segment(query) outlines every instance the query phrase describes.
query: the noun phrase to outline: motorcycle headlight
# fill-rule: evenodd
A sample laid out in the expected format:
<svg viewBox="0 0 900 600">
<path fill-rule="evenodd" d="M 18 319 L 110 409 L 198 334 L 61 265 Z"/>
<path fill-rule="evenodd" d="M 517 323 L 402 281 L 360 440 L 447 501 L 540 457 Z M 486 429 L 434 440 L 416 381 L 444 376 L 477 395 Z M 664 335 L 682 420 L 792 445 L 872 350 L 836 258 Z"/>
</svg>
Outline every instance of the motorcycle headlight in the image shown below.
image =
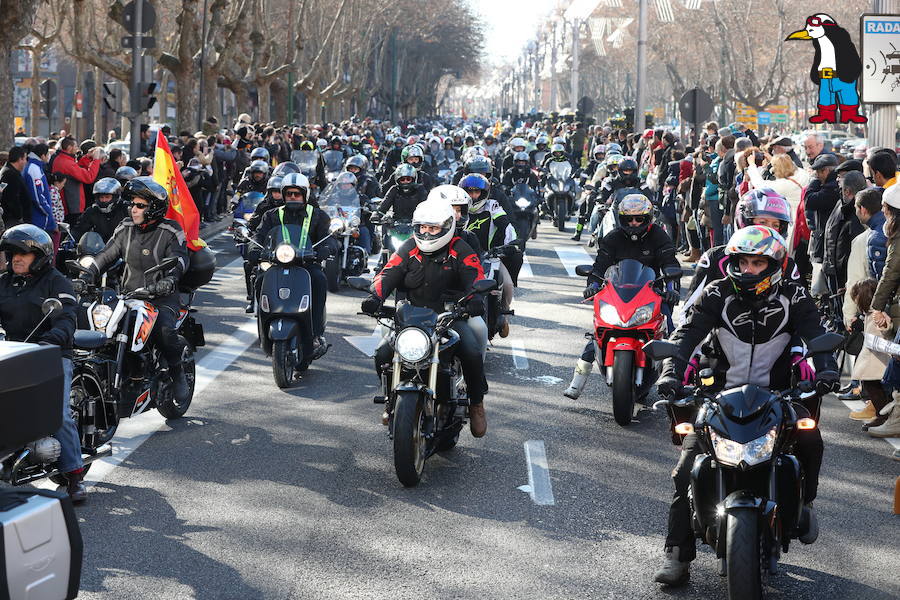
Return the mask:
<svg viewBox="0 0 900 600">
<path fill-rule="evenodd" d="M 93 324 L 95 330 L 100 331 L 104 330 L 110 319 L 113 313 L 113 308 L 103 304 L 99 304 L 94 306 L 91 312 L 91 317 Z"/>
<path fill-rule="evenodd" d="M 332 218 L 330 224 L 330 229 L 329 227 L 331 233 L 336 233 L 342 231 L 344 228 L 344 221 L 340 218 Z"/>
<path fill-rule="evenodd" d="M 624 326 L 615 307 L 609 303 L 601 302 L 600 305 L 600 317 L 604 322 L 614 326 Z"/>
<path fill-rule="evenodd" d="M 773 451 L 777 434 L 777 428 L 773 428 L 764 435 L 752 441 L 742 444 L 721 436 L 710 430 L 710 435 L 716 459 L 723 464 L 733 466 L 744 464 L 751 466 L 758 464 L 770 459 Z"/>
<path fill-rule="evenodd" d="M 275 251 L 275 257 L 278 262 L 283 263 L 291 263 L 296 257 L 296 251 L 294 247 L 288 244 L 280 244 Z"/>
<path fill-rule="evenodd" d="M 409 327 L 400 332 L 397 336 L 395 342 L 395 349 L 402 359 L 405 361 L 413 363 L 419 362 L 428 356 L 431 350 L 431 341 L 425 332 L 418 328 L 414 327 Z"/>
<path fill-rule="evenodd" d="M 523 198 L 518 198 L 515 203 L 517 207 L 524 209 L 529 208 L 527 207 L 531 204 L 530 203 L 527 199 Z"/>
<path fill-rule="evenodd" d="M 357 215 L 353 215 L 349 220 L 349 225 L 351 228 L 360 226 L 360 217 Z"/>
<path fill-rule="evenodd" d="M 653 315 L 654 303 L 650 303 L 640 307 L 635 311 L 630 319 L 625 323 L 625 327 L 635 327 L 643 324 L 649 321 Z"/>
</svg>

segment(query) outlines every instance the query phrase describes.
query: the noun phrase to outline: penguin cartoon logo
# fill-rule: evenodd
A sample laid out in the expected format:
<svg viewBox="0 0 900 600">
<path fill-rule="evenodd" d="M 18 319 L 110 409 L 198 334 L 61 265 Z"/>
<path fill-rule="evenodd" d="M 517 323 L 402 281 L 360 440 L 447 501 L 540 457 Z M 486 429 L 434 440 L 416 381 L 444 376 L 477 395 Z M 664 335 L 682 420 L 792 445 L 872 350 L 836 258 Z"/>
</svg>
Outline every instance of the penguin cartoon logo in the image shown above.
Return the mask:
<svg viewBox="0 0 900 600">
<path fill-rule="evenodd" d="M 857 83 L 862 71 L 862 66 L 859 54 L 847 30 L 839 26 L 831 16 L 819 12 L 807 18 L 805 28 L 790 34 L 785 40 L 807 40 L 812 41 L 815 52 L 810 74 L 811 81 L 818 86 L 818 113 L 808 119 L 810 123 L 867 123 L 867 118 L 859 113 L 859 95 L 857 89 Z M 840 119 L 836 116 L 839 108 Z"/>
</svg>

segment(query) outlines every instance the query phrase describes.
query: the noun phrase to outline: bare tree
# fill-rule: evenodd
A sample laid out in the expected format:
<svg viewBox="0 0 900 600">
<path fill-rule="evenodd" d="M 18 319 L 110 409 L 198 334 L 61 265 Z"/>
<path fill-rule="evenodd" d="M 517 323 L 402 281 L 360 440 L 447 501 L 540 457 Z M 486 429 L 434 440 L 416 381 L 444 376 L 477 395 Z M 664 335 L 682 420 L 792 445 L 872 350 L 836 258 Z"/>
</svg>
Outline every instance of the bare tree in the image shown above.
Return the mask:
<svg viewBox="0 0 900 600">
<path fill-rule="evenodd" d="M 14 83 L 13 83 L 10 57 L 25 34 L 31 30 L 33 24 L 37 6 L 36 0 L 0 0 L 0 53 L 3 57 L 0 61 L 0 114 L 6 115 L 7 125 L 0 129 L 0 148 L 8 148 L 12 145 L 14 137 L 13 121 L 8 117 L 14 114 L 13 97 Z"/>
</svg>

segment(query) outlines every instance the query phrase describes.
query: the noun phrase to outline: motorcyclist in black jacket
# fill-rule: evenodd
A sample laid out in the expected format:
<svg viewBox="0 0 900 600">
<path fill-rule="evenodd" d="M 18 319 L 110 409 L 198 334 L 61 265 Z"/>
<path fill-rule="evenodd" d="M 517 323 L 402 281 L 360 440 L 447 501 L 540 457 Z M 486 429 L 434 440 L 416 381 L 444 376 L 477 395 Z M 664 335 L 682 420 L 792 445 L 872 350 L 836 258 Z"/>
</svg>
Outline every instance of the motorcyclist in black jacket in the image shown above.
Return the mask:
<svg viewBox="0 0 900 600">
<path fill-rule="evenodd" d="M 643 194 L 628 194 L 619 204 L 616 214 L 618 222 L 617 227 L 599 241 L 597 255 L 583 295 L 586 299 L 592 297 L 599 291 L 607 270 L 625 259 L 634 259 L 653 269 L 658 275 L 668 268 L 680 268 L 672 241 L 664 230 L 653 222 L 653 207 L 651 201 Z M 593 366 L 595 358 L 595 346 L 592 340 L 587 343 L 581 356 L 577 363 L 572 381 L 563 394 L 568 398 L 577 399 L 582 391 Z M 679 293 L 674 289 L 669 289 L 663 296 L 662 311 L 670 320 L 672 309 L 679 301 Z"/>
<path fill-rule="evenodd" d="M 53 267 L 53 244 L 49 234 L 32 224 L 23 224 L 8 228 L 0 238 L 0 252 L 7 252 L 10 256 L 6 269 L 0 276 L 0 324 L 5 330 L 7 341 L 24 342 L 44 317 L 41 304 L 50 297 L 62 302 L 62 309 L 54 313 L 31 336 L 29 342 L 59 346 L 63 357 L 64 388 L 60 404 L 62 424 L 54 436 L 60 443 L 60 454 L 56 466 L 68 482 L 57 490 L 69 493 L 73 502 L 83 502 L 86 498 L 86 490 L 82 482 L 83 464 L 79 434 L 70 409 L 70 389 L 73 372 L 71 359 L 74 333 L 76 328 L 76 299 L 71 281 Z"/>
<path fill-rule="evenodd" d="M 416 207 L 427 198 L 427 192 L 423 186 L 416 181 L 416 169 L 411 165 L 405 163 L 398 166 L 394 173 L 394 185 L 389 188 L 377 210 L 379 217 L 385 215 L 389 210 L 393 211 L 394 220 L 411 220 Z"/>
<path fill-rule="evenodd" d="M 93 231 L 99 234 L 105 243 L 111 238 L 115 229 L 127 216 L 127 208 L 120 203 L 120 197 L 122 186 L 115 178 L 101 178 L 93 185 L 93 195 L 95 203 L 84 211 L 71 231 L 73 237 L 77 242 L 86 232 Z"/>
<path fill-rule="evenodd" d="M 130 216 L 118 226 L 104 249 L 91 260 L 90 272 L 80 277 L 92 281 L 121 257 L 125 264 L 121 277 L 121 289 L 127 293 L 143 287 L 155 297 L 150 301 L 158 310 L 157 322 L 151 334 L 151 338 L 168 363 L 176 400 L 180 403 L 188 400 L 191 393 L 181 364 L 183 347 L 175 327 L 181 306 L 177 289 L 178 282 L 188 267 L 189 261 L 185 233 L 177 222 L 165 218 L 169 205 L 168 192 L 150 177 L 136 177 L 124 186 L 122 196 L 130 210 Z M 146 281 L 143 273 L 171 256 L 178 259 L 174 267 L 155 281 Z"/>
<path fill-rule="evenodd" d="M 531 169 L 530 158 L 526 152 L 519 152 L 513 158 L 514 160 L 512 168 L 504 172 L 501 183 L 505 190 L 510 190 L 515 184 L 524 183 L 533 190 L 537 190 L 539 183 L 538 178 Z"/>
<path fill-rule="evenodd" d="M 587 202 L 583 202 L 579 211 L 579 217 L 576 232 L 572 239 L 577 241 L 581 239 L 582 230 L 592 214 L 597 200 L 602 205 L 610 204 L 610 210 L 615 210 L 616 202 L 629 193 L 643 193 L 637 188 L 639 184 L 638 167 L 637 162 L 631 158 L 623 158 L 618 163 L 615 176 L 606 178 L 599 190 L 595 190 L 590 194 Z"/>
<path fill-rule="evenodd" d="M 256 207 L 251 217 L 248 222 L 248 229 L 252 232 L 256 231 L 264 215 L 269 211 L 284 205 L 284 200 L 281 193 L 281 187 L 283 180 L 283 176 L 272 176 L 267 183 L 267 188 L 265 197 Z"/>
<path fill-rule="evenodd" d="M 307 177 L 300 173 L 290 173 L 283 178 L 281 189 L 284 205 L 267 212 L 263 217 L 254 235 L 254 240 L 265 248 L 268 235 L 271 231 L 284 225 L 301 225 L 308 233 L 308 238 L 299 242 L 303 246 L 314 247 L 319 262 L 324 261 L 337 250 L 337 242 L 329 234 L 330 219 L 322 210 L 307 203 L 309 184 Z M 314 343 L 317 352 L 328 348 L 324 338 L 325 322 L 325 305 L 327 297 L 327 279 L 320 265 L 316 263 L 306 267 L 310 275 L 312 292 L 313 327 Z M 261 257 L 261 249 L 257 246 L 248 252 L 248 260 L 257 265 Z M 260 277 L 257 281 L 257 293 L 262 282 Z"/>
<path fill-rule="evenodd" d="M 775 230 L 762 226 L 750 226 L 737 231 L 726 245 L 728 278 L 709 283 L 688 314 L 687 319 L 670 339 L 681 349 L 677 356 L 663 361 L 662 372 L 657 384 L 659 395 L 666 397 L 680 397 L 683 375 L 692 352 L 711 333 L 715 333 L 718 357 L 714 368 L 718 385 L 727 388 L 751 384 L 774 390 L 790 388 L 792 363 L 789 359 L 792 337 L 798 333 L 806 342 L 825 333 L 817 307 L 806 289 L 800 283 L 784 280 L 784 268 L 788 245 Z M 696 435 L 691 433 L 683 439 L 681 456 L 673 472 L 675 491 L 669 513 L 664 566 L 654 575 L 657 582 L 672 586 L 684 585 L 689 577 L 689 565 L 696 555 L 695 542 L 688 491 L 694 459 L 700 451 Z M 823 452 L 823 443 L 819 428 L 797 432 L 794 453 L 803 466 L 806 529 L 799 538 L 805 545 L 814 542 L 818 535 L 818 527 L 812 503 L 815 498 Z M 812 356 L 817 372 L 816 387 L 821 395 L 833 391 L 839 380 L 837 364 L 831 353 Z M 804 406 L 794 404 L 799 417 L 810 414 Z"/>
<path fill-rule="evenodd" d="M 253 191 L 265 194 L 267 178 L 269 173 L 269 166 L 265 161 L 259 160 L 254 160 L 249 165 L 243 177 L 237 186 L 236 191 L 240 194 Z"/>
</svg>

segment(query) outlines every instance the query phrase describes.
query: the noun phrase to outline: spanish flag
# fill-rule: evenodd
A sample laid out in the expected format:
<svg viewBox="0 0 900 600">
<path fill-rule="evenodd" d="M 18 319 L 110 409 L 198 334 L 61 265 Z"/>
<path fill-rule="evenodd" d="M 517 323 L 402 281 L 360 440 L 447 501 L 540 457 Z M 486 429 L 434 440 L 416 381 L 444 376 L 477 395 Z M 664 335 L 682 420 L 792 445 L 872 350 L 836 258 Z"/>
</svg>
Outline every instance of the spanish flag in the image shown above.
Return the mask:
<svg viewBox="0 0 900 600">
<path fill-rule="evenodd" d="M 153 179 L 167 190 L 169 197 L 169 208 L 165 218 L 174 220 L 180 224 L 186 235 L 188 250 L 198 251 L 207 245 L 199 236 L 200 215 L 187 186 L 174 160 L 168 142 L 160 129 L 157 134 L 153 171 Z"/>
</svg>

